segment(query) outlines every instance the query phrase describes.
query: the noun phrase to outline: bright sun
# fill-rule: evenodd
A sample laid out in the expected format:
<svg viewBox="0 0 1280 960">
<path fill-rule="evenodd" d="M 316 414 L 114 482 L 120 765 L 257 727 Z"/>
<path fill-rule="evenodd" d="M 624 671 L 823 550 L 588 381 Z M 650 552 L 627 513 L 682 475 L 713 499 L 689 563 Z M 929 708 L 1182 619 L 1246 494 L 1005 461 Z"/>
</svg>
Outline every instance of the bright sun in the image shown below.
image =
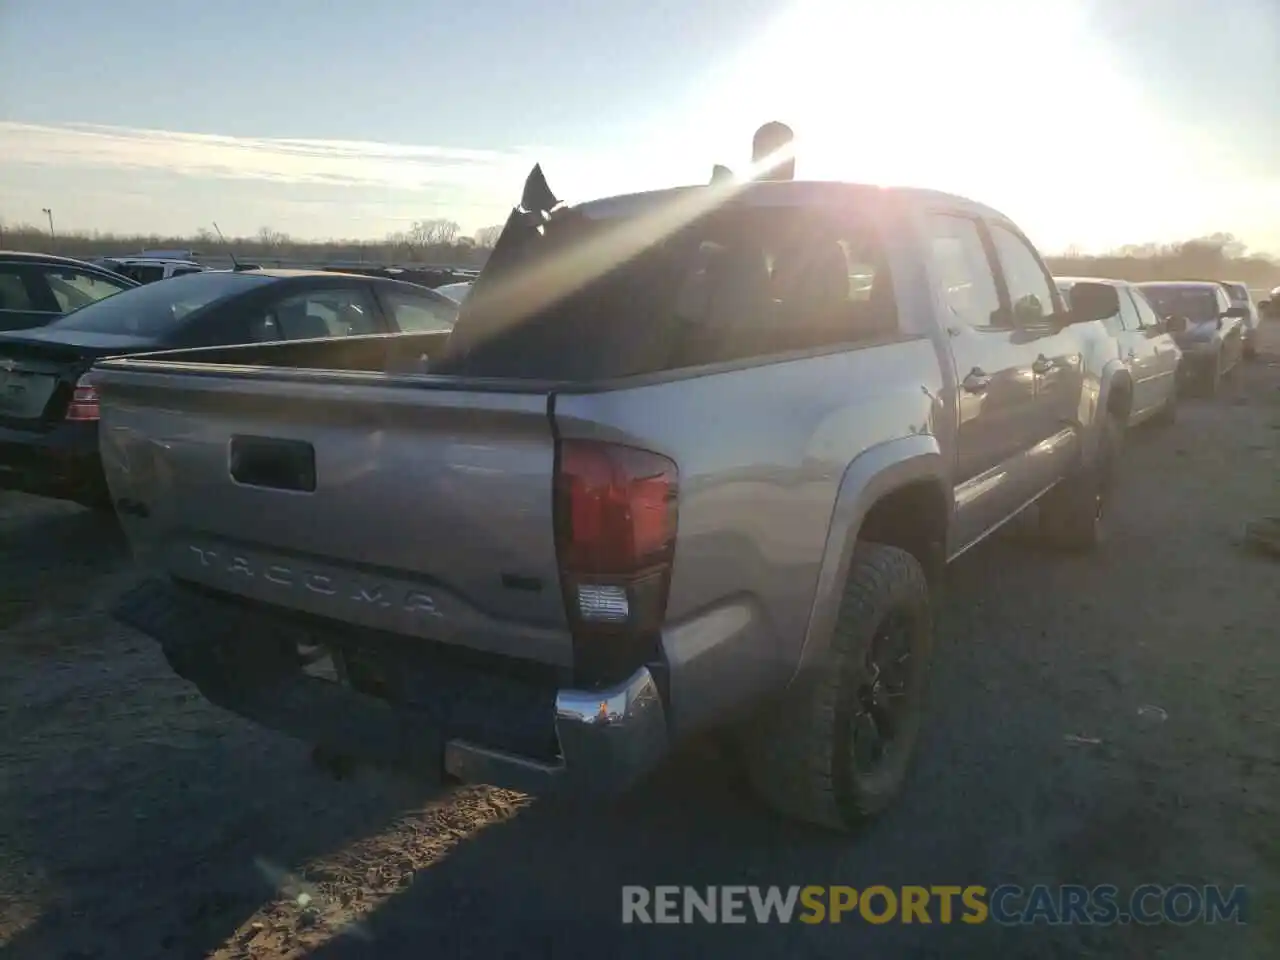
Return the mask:
<svg viewBox="0 0 1280 960">
<path fill-rule="evenodd" d="M 1118 244 L 1134 239 L 1123 232 L 1142 221 L 1157 235 L 1168 212 L 1168 192 L 1185 179 L 1193 162 L 1186 150 L 1164 150 L 1174 133 L 1119 72 L 1086 28 L 1084 0 L 972 0 L 964 5 L 941 0 L 866 3 L 859 0 L 797 0 L 730 64 L 717 69 L 713 89 L 696 98 L 715 121 L 716 135 L 744 141 L 763 119 L 782 119 L 797 130 L 798 177 L 919 185 L 970 195 L 1005 210 L 1045 244 L 1064 244 L 1085 235 Z M 1143 144 L 1147 149 L 1118 150 L 1122 143 Z"/>
</svg>

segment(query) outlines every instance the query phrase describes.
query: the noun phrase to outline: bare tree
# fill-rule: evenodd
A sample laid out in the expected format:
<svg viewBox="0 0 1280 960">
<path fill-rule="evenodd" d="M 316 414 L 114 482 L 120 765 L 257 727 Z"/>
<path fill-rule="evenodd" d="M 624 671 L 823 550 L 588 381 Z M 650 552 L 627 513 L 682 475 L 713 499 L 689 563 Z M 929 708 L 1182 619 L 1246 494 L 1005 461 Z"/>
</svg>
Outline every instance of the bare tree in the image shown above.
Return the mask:
<svg viewBox="0 0 1280 960">
<path fill-rule="evenodd" d="M 475 233 L 476 245 L 482 248 L 492 249 L 495 245 L 503 229 L 503 225 L 493 225 L 482 228 Z"/>
<path fill-rule="evenodd" d="M 259 229 L 257 236 L 258 243 L 269 248 L 277 248 L 285 245 L 290 242 L 290 237 L 286 233 L 279 231 L 267 226 L 264 226 Z"/>
<path fill-rule="evenodd" d="M 460 232 L 460 227 L 456 222 L 445 219 L 415 221 L 408 232 L 408 238 L 413 247 L 420 249 L 424 249 L 432 247 L 452 245 L 456 240 Z"/>
</svg>

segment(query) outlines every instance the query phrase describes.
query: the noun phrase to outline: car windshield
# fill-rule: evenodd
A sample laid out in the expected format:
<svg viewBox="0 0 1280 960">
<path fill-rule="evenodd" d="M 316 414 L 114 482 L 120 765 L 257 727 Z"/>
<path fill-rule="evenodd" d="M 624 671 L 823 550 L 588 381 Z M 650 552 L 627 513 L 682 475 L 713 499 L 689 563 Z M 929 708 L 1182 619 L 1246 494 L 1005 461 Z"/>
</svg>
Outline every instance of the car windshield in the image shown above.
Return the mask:
<svg viewBox="0 0 1280 960">
<path fill-rule="evenodd" d="M 255 285 L 270 283 L 269 277 L 228 272 L 206 272 L 177 277 L 130 289 L 76 310 L 49 325 L 61 329 L 158 338 L 173 329 L 189 314 L 227 296 L 244 291 Z"/>
<path fill-rule="evenodd" d="M 1142 285 L 1142 291 L 1162 316 L 1181 316 L 1192 322 L 1196 323 L 1214 320 L 1219 316 L 1219 303 L 1213 287 L 1162 285 Z"/>
</svg>

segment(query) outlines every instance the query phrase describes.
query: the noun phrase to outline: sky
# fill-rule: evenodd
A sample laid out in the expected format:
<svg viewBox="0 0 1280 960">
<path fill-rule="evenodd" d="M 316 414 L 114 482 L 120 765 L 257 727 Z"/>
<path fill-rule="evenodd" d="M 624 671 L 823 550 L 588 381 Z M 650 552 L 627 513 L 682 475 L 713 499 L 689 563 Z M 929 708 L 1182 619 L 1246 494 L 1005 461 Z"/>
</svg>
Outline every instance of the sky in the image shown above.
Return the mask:
<svg viewBox="0 0 1280 960">
<path fill-rule="evenodd" d="M 959 193 L 1001 209 L 1046 251 L 1085 250 L 1230 232 L 1258 251 L 1280 253 L 1280 4 L 1275 0 L 844 0 L 543 0 L 373 0 L 328 4 L 299 0 L 159 4 L 135 0 L 0 0 L 0 223 L 43 223 L 49 207 L 57 229 L 192 235 L 215 221 L 227 235 L 251 235 L 264 226 L 300 237 L 378 238 L 423 219 L 451 218 L 467 233 L 504 220 L 532 163 L 541 162 L 554 192 L 569 201 L 706 180 L 714 163 L 745 167 L 752 132 L 765 119 L 783 119 L 797 131 L 797 177 L 925 186 Z"/>
</svg>

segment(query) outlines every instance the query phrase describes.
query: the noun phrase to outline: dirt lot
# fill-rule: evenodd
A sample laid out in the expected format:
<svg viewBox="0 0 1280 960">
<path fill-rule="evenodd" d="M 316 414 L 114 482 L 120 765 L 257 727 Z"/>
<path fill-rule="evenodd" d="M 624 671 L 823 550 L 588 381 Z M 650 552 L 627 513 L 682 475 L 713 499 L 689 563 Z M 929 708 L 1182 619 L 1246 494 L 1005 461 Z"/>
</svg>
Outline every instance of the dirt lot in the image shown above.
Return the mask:
<svg viewBox="0 0 1280 960">
<path fill-rule="evenodd" d="M 616 807 L 573 810 L 482 787 L 426 795 L 423 788 L 370 773 L 336 784 L 311 770 L 303 747 L 210 708 L 168 670 L 151 643 L 110 622 L 100 611 L 131 574 L 111 525 L 71 507 L 0 493 L 0 951 L 12 958 L 290 957 L 707 956 L 714 951 L 741 957 L 1275 957 L 1280 950 L 1280 565 L 1241 550 L 1237 537 L 1245 520 L 1280 510 L 1280 332 L 1273 324 L 1274 354 L 1243 369 L 1223 398 L 1185 403 L 1177 426 L 1133 434 L 1108 546 L 1091 559 L 1045 553 L 1015 531 L 966 556 L 952 572 L 925 751 L 904 802 L 857 838 L 842 839 L 776 821 L 754 804 L 728 769 L 704 756 L 685 756 Z M 999 928 L 962 926 L 620 927 L 621 884 L 1115 883 L 1180 882 L 1249 886 L 1248 926 Z"/>
</svg>

